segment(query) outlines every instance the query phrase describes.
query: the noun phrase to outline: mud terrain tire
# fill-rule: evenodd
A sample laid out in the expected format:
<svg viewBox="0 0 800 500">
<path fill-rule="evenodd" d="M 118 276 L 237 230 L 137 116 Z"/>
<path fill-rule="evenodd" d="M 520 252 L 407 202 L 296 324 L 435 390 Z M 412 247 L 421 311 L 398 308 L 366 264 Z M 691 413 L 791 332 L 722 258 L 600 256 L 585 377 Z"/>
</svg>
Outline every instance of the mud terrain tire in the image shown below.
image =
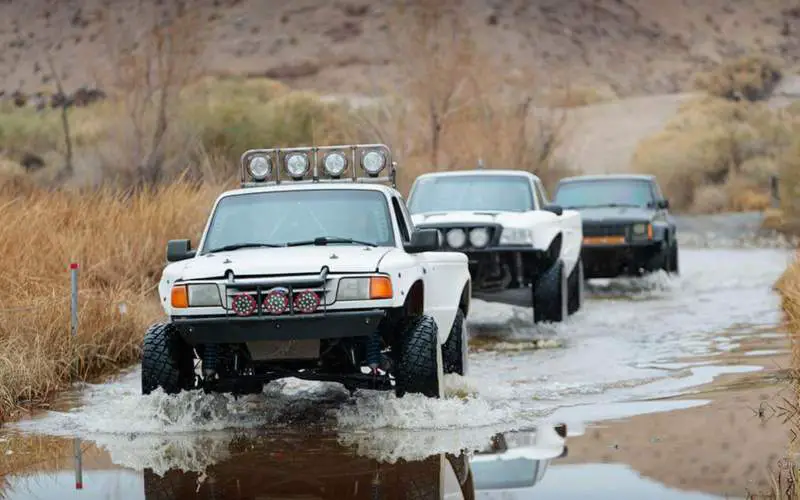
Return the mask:
<svg viewBox="0 0 800 500">
<path fill-rule="evenodd" d="M 549 322 L 561 322 L 567 317 L 568 313 L 567 301 L 568 291 L 567 281 L 564 271 L 564 262 L 560 259 L 548 269 L 548 270 L 539 277 L 533 288 L 533 297 L 534 319 L 534 323 Z"/>
<path fill-rule="evenodd" d="M 156 323 L 149 328 L 145 334 L 142 358 L 142 394 L 149 394 L 160 387 L 168 394 L 176 394 L 184 390 L 192 389 L 195 381 L 192 349 L 181 338 L 173 326 L 167 323 Z"/>
<path fill-rule="evenodd" d="M 402 338 L 401 350 L 395 375 L 395 392 L 397 397 L 402 397 L 407 393 L 420 393 L 428 397 L 440 398 L 440 389 L 442 369 L 441 352 L 438 340 L 438 326 L 432 317 L 425 315 L 413 318 L 406 326 Z"/>
<path fill-rule="evenodd" d="M 679 265 L 678 246 L 677 242 L 674 242 L 671 248 L 669 257 L 670 261 L 670 272 L 675 275 L 679 275 Z"/>
<path fill-rule="evenodd" d="M 585 282 L 583 264 L 580 257 L 568 278 L 568 314 L 571 315 L 579 311 L 583 305 L 584 299 L 584 286 Z"/>
<path fill-rule="evenodd" d="M 443 373 L 455 373 L 462 376 L 466 374 L 467 364 L 467 344 L 465 320 L 465 315 L 460 307 L 456 313 L 453 325 L 446 342 L 442 347 Z"/>
</svg>

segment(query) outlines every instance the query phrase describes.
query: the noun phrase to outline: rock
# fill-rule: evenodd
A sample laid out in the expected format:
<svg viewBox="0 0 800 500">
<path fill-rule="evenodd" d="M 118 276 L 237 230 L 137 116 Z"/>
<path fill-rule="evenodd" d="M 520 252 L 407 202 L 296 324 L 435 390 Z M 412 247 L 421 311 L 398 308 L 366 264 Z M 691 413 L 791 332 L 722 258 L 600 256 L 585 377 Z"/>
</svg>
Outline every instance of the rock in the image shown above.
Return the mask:
<svg viewBox="0 0 800 500">
<path fill-rule="evenodd" d="M 26 152 L 20 160 L 20 164 L 29 172 L 38 170 L 44 167 L 45 163 L 43 159 L 39 156 L 30 152 Z"/>
</svg>

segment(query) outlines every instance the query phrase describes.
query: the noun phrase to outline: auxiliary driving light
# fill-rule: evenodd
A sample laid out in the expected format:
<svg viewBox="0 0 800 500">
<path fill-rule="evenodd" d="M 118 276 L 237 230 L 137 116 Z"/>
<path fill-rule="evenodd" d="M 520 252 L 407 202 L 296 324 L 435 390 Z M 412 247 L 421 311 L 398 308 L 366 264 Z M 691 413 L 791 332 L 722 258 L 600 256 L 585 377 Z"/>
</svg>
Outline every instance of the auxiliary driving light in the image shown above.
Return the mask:
<svg viewBox="0 0 800 500">
<path fill-rule="evenodd" d="M 309 160 L 307 154 L 296 152 L 287 154 L 285 159 L 286 169 L 287 173 L 295 180 L 300 179 L 308 173 L 310 166 Z"/>
<path fill-rule="evenodd" d="M 452 248 L 461 248 L 466 244 L 467 236 L 464 230 L 460 229 L 452 229 L 447 232 L 446 237 L 447 244 Z"/>
<path fill-rule="evenodd" d="M 312 313 L 316 311 L 321 302 L 320 297 L 312 291 L 308 290 L 304 290 L 296 294 L 293 301 L 294 309 L 302 313 Z"/>
<path fill-rule="evenodd" d="M 386 156 L 380 151 L 369 151 L 363 155 L 361 160 L 362 166 L 367 173 L 372 176 L 376 176 L 386 165 Z"/>
<path fill-rule="evenodd" d="M 240 293 L 232 297 L 232 309 L 237 316 L 250 316 L 256 311 L 257 307 L 256 301 L 250 294 Z"/>
<path fill-rule="evenodd" d="M 263 302 L 263 309 L 267 314 L 278 315 L 282 314 L 288 310 L 289 306 L 288 290 L 284 288 L 274 288 L 268 291 Z"/>
<path fill-rule="evenodd" d="M 485 228 L 475 228 L 470 231 L 469 236 L 469 240 L 471 245 L 477 248 L 482 248 L 488 245 L 489 241 L 489 231 Z"/>
<path fill-rule="evenodd" d="M 324 169 L 329 176 L 336 178 L 340 177 L 347 167 L 347 158 L 340 152 L 331 152 L 325 155 L 323 162 Z"/>
<path fill-rule="evenodd" d="M 260 156 L 255 156 L 250 161 L 248 167 L 250 173 L 253 179 L 257 181 L 263 181 L 270 175 L 272 168 L 272 163 L 270 157 Z"/>
</svg>

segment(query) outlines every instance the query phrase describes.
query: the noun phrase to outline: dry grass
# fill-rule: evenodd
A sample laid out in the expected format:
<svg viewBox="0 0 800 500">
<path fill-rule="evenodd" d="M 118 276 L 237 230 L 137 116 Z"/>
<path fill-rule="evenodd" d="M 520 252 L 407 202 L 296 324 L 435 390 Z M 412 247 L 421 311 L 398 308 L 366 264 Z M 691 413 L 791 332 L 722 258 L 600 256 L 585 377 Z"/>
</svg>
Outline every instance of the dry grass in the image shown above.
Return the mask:
<svg viewBox="0 0 800 500">
<path fill-rule="evenodd" d="M 586 86 L 576 86 L 568 85 L 561 88 L 551 90 L 546 94 L 545 101 L 548 106 L 556 108 L 574 108 L 614 101 L 619 98 L 611 88 L 604 89 Z"/>
<path fill-rule="evenodd" d="M 687 102 L 661 132 L 641 142 L 632 160 L 634 169 L 656 175 L 675 209 L 698 212 L 764 210 L 770 206 L 769 176 L 780 171 L 800 119 L 800 114 L 796 108 L 773 110 L 763 103 L 739 102 L 708 96 Z"/>
<path fill-rule="evenodd" d="M 137 360 L 143 331 L 150 322 L 161 314 L 155 289 L 163 265 L 165 242 L 180 235 L 196 238 L 217 189 L 210 186 L 194 186 L 184 182 L 132 193 L 110 188 L 81 192 L 47 191 L 17 178 L 0 184 L 0 250 L 8 264 L 0 280 L 0 421 L 7 419 L 21 407 L 38 405 L 71 382 L 104 375 Z M 75 340 L 69 335 L 69 262 L 80 263 L 79 334 Z"/>
<path fill-rule="evenodd" d="M 782 77 L 782 66 L 781 62 L 770 57 L 754 55 L 744 57 L 725 62 L 706 72 L 701 72 L 695 75 L 693 84 L 695 89 L 704 91 L 713 96 L 733 100 L 761 101 L 768 98 Z"/>
</svg>

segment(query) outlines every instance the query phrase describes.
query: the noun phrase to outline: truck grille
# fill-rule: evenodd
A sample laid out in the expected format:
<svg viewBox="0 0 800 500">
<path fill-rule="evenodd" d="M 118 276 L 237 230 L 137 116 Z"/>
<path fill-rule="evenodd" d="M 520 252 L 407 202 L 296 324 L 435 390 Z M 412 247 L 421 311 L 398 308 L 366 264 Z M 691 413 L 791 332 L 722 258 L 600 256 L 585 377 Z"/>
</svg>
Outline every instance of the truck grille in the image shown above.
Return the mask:
<svg viewBox="0 0 800 500">
<path fill-rule="evenodd" d="M 583 235 L 591 237 L 606 236 L 625 236 L 628 225 L 626 224 L 597 224 L 585 223 L 583 226 Z"/>
<path fill-rule="evenodd" d="M 323 309 L 334 302 L 336 293 L 337 279 L 328 279 L 325 286 L 282 285 L 258 286 L 228 286 L 226 296 L 228 313 L 247 316 L 256 315 L 294 315 L 317 311 L 305 311 L 297 307 L 297 299 L 304 303 L 308 302 L 302 300 L 301 294 L 309 298 L 308 292 L 313 293 L 320 300 L 316 309 Z M 255 305 L 255 309 L 248 314 L 239 314 L 236 301 L 240 308 L 243 303 L 249 302 Z M 242 297 L 246 298 L 243 302 Z"/>
</svg>

